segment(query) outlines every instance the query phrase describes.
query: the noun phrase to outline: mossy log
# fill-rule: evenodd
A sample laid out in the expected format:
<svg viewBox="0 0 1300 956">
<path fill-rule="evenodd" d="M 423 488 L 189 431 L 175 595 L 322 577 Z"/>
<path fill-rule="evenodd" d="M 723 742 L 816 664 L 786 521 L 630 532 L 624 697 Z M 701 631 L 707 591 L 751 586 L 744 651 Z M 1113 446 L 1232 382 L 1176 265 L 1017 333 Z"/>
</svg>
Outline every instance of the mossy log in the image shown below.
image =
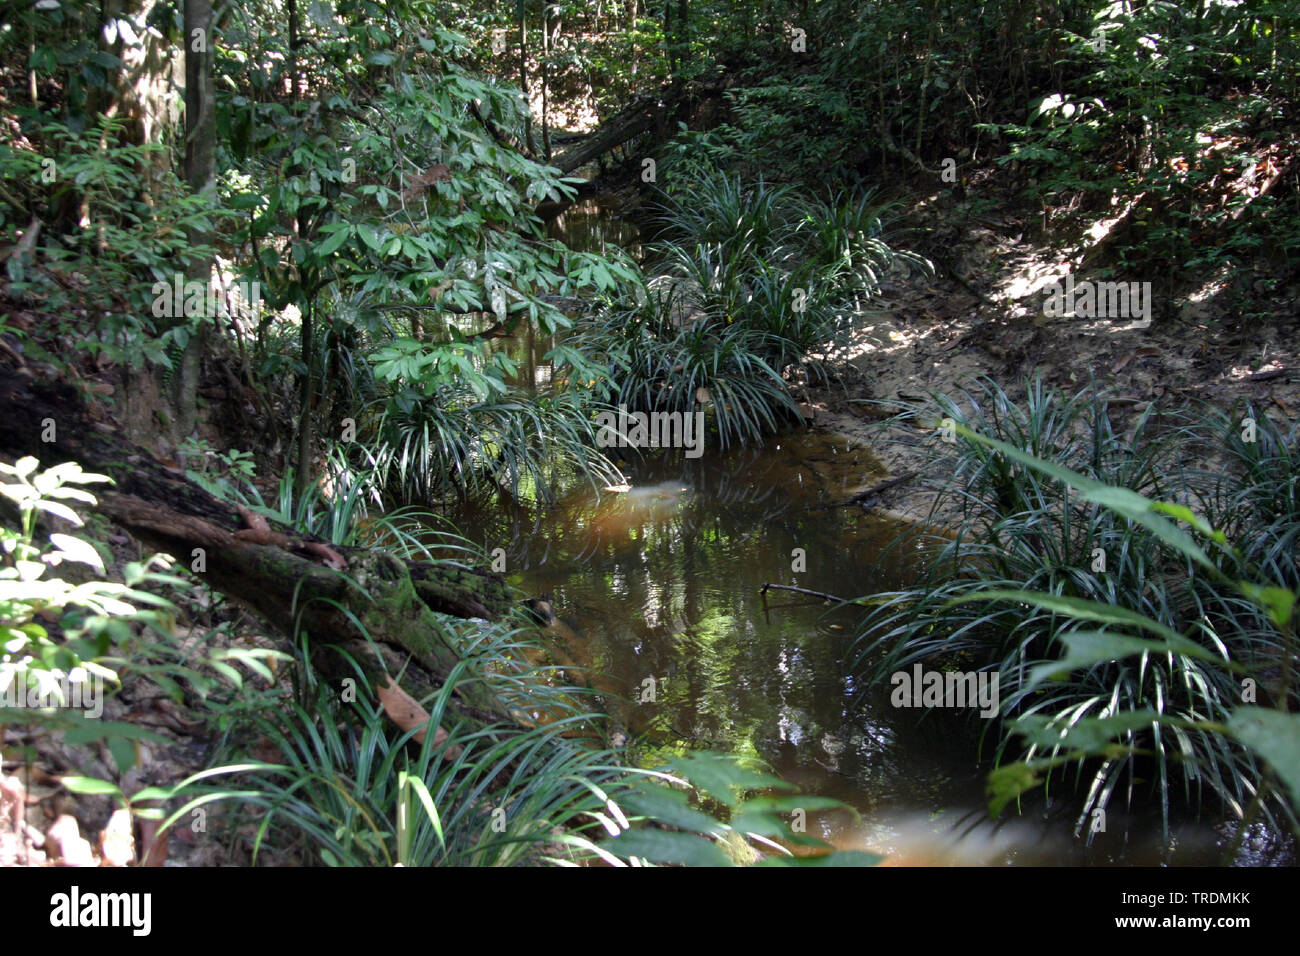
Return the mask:
<svg viewBox="0 0 1300 956">
<path fill-rule="evenodd" d="M 259 614 L 273 627 L 296 639 L 305 635 L 314 651 L 380 642 L 405 652 L 438 682 L 443 683 L 462 659 L 454 637 L 437 614 L 493 620 L 508 614 L 515 604 L 501 576 L 455 565 L 408 562 L 382 550 L 332 547 L 329 551 L 347 565 L 342 571 L 323 565 L 309 547 L 315 540 L 283 527 L 268 534 L 282 544 L 252 542 L 238 535 L 244 522 L 238 512 L 122 436 L 83 402 L 77 389 L 63 381 L 0 362 L 0 456 L 12 461 L 31 455 L 45 468 L 67 460 L 115 479 L 111 490 L 92 489 L 98 499 L 97 509 L 152 550 L 171 554 L 215 589 Z M 459 682 L 456 692 L 468 713 L 484 719 L 509 719 L 511 715 L 481 680 Z M 359 661 L 373 683 L 382 683 L 384 656 L 375 653 Z"/>
</svg>

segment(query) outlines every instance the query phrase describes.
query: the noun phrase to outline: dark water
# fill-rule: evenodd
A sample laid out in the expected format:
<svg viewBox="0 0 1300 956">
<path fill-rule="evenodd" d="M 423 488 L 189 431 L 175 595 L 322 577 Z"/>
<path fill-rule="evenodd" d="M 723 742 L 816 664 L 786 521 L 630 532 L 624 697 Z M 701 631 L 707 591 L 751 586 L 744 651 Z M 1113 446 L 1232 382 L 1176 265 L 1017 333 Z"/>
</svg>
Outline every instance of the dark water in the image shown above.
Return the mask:
<svg viewBox="0 0 1300 956">
<path fill-rule="evenodd" d="M 1234 833 L 1232 825 L 1177 824 L 1171 847 L 1161 846 L 1159 819 L 1111 813 L 1090 849 L 1076 836 L 1067 801 L 1055 809 L 1036 803 L 996 824 L 988 819 L 982 785 L 989 766 L 977 764 L 977 728 L 891 706 L 886 693 L 863 693 L 845 663 L 861 612 L 793 593 L 762 590 L 766 583 L 793 585 L 851 599 L 898 587 L 921 556 L 917 548 L 890 547 L 906 529 L 901 523 L 839 504 L 882 477 L 873 456 L 842 436 L 801 433 L 689 461 L 679 452 L 625 465 L 630 487 L 622 493 L 579 486 L 546 512 L 521 505 L 466 509 L 451 517 L 486 549 L 504 548 L 509 579 L 527 595 L 549 594 L 559 619 L 545 634 L 559 655 L 602 675 L 593 682 L 612 716 L 630 730 L 642 757 L 702 747 L 755 756 L 805 792 L 839 798 L 850 809 L 809 816 L 808 831 L 846 849 L 872 849 L 903 865 L 1218 864 Z M 580 249 L 637 239 L 624 221 L 593 204 L 570 210 L 552 232 Z M 526 334 L 505 346 L 521 364 L 520 387 L 533 392 L 549 379 L 550 369 L 537 363 L 551 343 Z M 1289 843 L 1260 826 L 1250 832 L 1237 861 L 1260 864 L 1292 862 Z"/>
<path fill-rule="evenodd" d="M 1218 864 L 1228 830 L 1181 824 L 1172 850 L 1162 854 L 1157 819 L 1124 819 L 1115 811 L 1089 851 L 1073 835 L 1073 818 L 1039 808 L 998 825 L 988 820 L 972 728 L 893 707 L 885 694 L 861 695 L 844 662 L 861 612 L 792 593 L 761 590 L 764 583 L 790 584 L 845 597 L 872 595 L 902 583 L 917 553 L 889 548 L 904 527 L 855 507 L 831 507 L 880 477 L 872 457 L 842 437 L 803 434 L 690 462 L 679 454 L 631 466 L 631 490 L 620 493 L 579 487 L 544 514 L 522 509 L 466 510 L 454 518 L 487 548 L 505 548 L 509 579 L 529 595 L 549 594 L 560 619 L 546 634 L 562 656 L 603 675 L 596 683 L 611 714 L 632 732 L 643 755 L 702 747 L 759 757 L 806 792 L 836 797 L 853 809 L 809 817 L 809 831 L 843 848 L 872 848 L 900 864 Z M 1276 862 L 1285 849 L 1260 829 L 1252 854 Z M 800 548 L 806 568 L 796 572 Z"/>
<path fill-rule="evenodd" d="M 641 229 L 633 218 L 608 197 L 582 200 L 567 207 L 546 220 L 546 236 L 558 239 L 570 248 L 579 251 L 605 252 L 612 246 L 619 247 L 638 259 L 642 258 Z"/>
</svg>

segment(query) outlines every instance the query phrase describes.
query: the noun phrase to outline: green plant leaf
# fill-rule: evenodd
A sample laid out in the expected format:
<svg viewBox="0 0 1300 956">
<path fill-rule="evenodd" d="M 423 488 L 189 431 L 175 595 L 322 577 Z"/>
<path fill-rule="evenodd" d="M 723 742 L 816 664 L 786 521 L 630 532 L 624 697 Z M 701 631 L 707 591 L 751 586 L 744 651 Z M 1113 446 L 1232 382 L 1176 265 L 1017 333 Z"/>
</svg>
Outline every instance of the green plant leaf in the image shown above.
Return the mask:
<svg viewBox="0 0 1300 956">
<path fill-rule="evenodd" d="M 62 786 L 72 792 L 84 795 L 106 795 L 113 796 L 126 802 L 126 797 L 118 787 L 110 782 L 98 779 L 81 776 L 64 776 L 59 780 Z"/>
<path fill-rule="evenodd" d="M 623 858 L 640 857 L 650 862 L 691 866 L 724 867 L 735 866 L 733 861 L 714 841 L 693 834 L 646 828 L 626 831 L 603 844 L 605 848 Z"/>
<path fill-rule="evenodd" d="M 1182 725 L 1184 723 L 1163 716 L 1152 710 L 1144 709 L 1098 718 L 1085 718 L 1067 724 L 1062 721 L 1054 721 L 1042 715 L 1027 715 L 1014 721 L 1011 726 L 1013 731 L 1024 736 L 1034 745 L 1046 748 L 1058 748 L 1069 751 L 1084 751 L 1091 755 L 1101 753 L 1111 746 L 1116 737 L 1131 731 L 1148 729 L 1160 722 Z"/>
<path fill-rule="evenodd" d="M 1160 642 L 1122 634 L 1094 631 L 1076 631 L 1058 635 L 1058 639 L 1067 645 L 1067 654 L 1058 661 L 1036 665 L 1032 668 L 1025 686 L 1026 691 L 1032 689 L 1039 684 L 1060 674 L 1087 667 L 1105 661 L 1120 659 L 1145 653 L 1158 654 L 1178 653 L 1223 664 L 1223 659 L 1188 640 L 1180 637 L 1178 647 L 1172 642 Z"/>
<path fill-rule="evenodd" d="M 93 546 L 84 540 L 60 533 L 51 533 L 50 540 L 59 550 L 64 559 L 89 565 L 101 571 L 105 570 L 103 560 Z"/>
<path fill-rule="evenodd" d="M 1061 465 L 1046 461 L 1000 440 L 982 435 L 958 422 L 954 427 L 956 433 L 997 450 L 1018 463 L 1064 482 L 1078 490 L 1083 498 L 1108 508 L 1152 531 L 1161 540 L 1208 570 L 1216 570 L 1213 564 L 1201 549 L 1187 533 L 1157 513 L 1154 502 L 1129 489 L 1113 487 L 1079 474 Z"/>
<path fill-rule="evenodd" d="M 1234 710 L 1228 722 L 1229 731 L 1248 747 L 1264 758 L 1273 768 L 1289 789 L 1293 805 L 1300 806 L 1300 715 L 1252 706 L 1240 706 Z"/>
<path fill-rule="evenodd" d="M 685 830 L 717 837 L 725 833 L 726 827 L 707 814 L 688 805 L 688 793 L 665 785 L 643 782 L 619 797 L 618 802 L 624 809 L 636 814 L 642 814 L 659 822 Z"/>
</svg>

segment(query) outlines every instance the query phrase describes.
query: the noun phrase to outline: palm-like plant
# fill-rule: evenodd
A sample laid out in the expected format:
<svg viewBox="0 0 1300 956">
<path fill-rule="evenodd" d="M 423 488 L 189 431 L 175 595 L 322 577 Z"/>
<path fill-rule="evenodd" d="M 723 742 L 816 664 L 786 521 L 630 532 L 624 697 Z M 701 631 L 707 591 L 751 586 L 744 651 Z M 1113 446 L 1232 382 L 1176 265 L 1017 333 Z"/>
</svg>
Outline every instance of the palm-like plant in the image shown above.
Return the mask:
<svg viewBox="0 0 1300 956">
<path fill-rule="evenodd" d="M 721 444 L 754 439 L 798 417 L 784 381 L 799 367 L 810 378 L 829 380 L 828 363 L 853 335 L 865 298 L 877 292 L 882 273 L 896 263 L 929 267 L 921 257 L 891 249 L 884 237 L 893 207 L 877 202 L 871 192 L 846 193 L 828 202 L 800 197 L 793 187 L 759 181 L 747 185 L 736 175 L 699 165 L 674 178 L 661 217 L 667 239 L 651 247 L 650 258 L 664 274 L 660 281 L 646 283 L 585 321 L 574 341 L 582 351 L 605 358 L 615 384 L 604 395 L 637 409 L 694 410 L 696 399 L 711 400 L 711 413 Z"/>
<path fill-rule="evenodd" d="M 1111 429 L 1104 395 L 1090 388 L 1070 398 L 1031 382 L 1024 405 L 1016 404 L 995 383 L 985 382 L 958 402 L 939 397 L 910 413 L 944 423 L 941 433 L 952 439 L 941 494 L 957 501 L 958 524 L 930 540 L 932 556 L 919 581 L 904 590 L 874 597 L 877 607 L 863 626 L 855 665 L 879 677 L 923 659 L 956 660 L 1000 675 L 1003 729 L 996 751 L 999 761 L 1010 760 L 1013 727 L 1090 725 L 1097 720 L 1130 720 L 1122 729 L 1124 749 L 1101 759 L 1064 760 L 1062 749 L 1049 746 L 1048 778 L 1072 761 L 1083 793 L 1081 820 L 1120 793 L 1131 801 L 1146 777 L 1167 819 L 1171 803 L 1180 798 L 1199 805 L 1209 796 L 1239 810 L 1255 798 L 1260 771 L 1252 752 L 1221 732 L 1240 702 L 1242 667 L 1259 676 L 1295 656 L 1286 628 L 1268 608 L 1236 585 L 1249 568 L 1269 581 L 1293 581 L 1277 571 L 1278 543 L 1292 534 L 1272 524 L 1236 524 L 1266 561 L 1259 565 L 1227 548 L 1193 561 L 1182 547 L 1186 539 L 1111 503 L 1167 498 L 1194 487 L 1185 471 L 1189 436 L 1210 434 L 1204 427 L 1162 427 L 1151 411 L 1139 420 L 1130 438 Z M 1162 654 L 1149 647 L 1138 658 L 1117 651 L 1111 636 L 1123 623 L 1171 640 Z M 1276 482 L 1295 454 L 1279 445 L 1259 456 Z M 1043 679 L 1064 646 L 1077 664 Z M 1027 760 L 1037 758 L 1050 734 L 1030 738 Z M 1195 514 L 1181 504 L 1161 507 L 1190 521 Z M 1278 691 L 1295 704 L 1300 698 L 1293 686 Z M 1103 646 L 1107 653 L 1087 658 L 1084 647 Z M 1239 484 L 1223 500 L 1238 501 L 1245 492 Z M 1115 609 L 1111 616 L 1096 617 L 1095 607 Z M 1227 471 L 1239 483 L 1243 472 Z"/>
</svg>

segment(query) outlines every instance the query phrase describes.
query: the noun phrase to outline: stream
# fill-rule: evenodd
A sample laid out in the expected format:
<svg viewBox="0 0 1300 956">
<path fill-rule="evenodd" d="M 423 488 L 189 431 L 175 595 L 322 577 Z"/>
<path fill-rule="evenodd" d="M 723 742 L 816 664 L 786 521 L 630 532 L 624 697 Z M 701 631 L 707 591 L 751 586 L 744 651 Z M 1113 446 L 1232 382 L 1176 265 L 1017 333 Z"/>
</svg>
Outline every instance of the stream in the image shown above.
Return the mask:
<svg viewBox="0 0 1300 956">
<path fill-rule="evenodd" d="M 701 748 L 754 756 L 806 793 L 835 797 L 848 809 L 808 814 L 807 831 L 842 849 L 866 849 L 886 855 L 886 865 L 1218 865 L 1235 836 L 1235 824 L 1176 821 L 1170 846 L 1162 845 L 1158 814 L 1125 817 L 1116 803 L 1090 848 L 1077 836 L 1068 793 L 1053 807 L 1037 792 L 1017 816 L 1009 809 L 997 823 L 989 819 L 983 788 L 988 766 L 977 761 L 977 731 L 936 715 L 892 706 L 887 691 L 859 687 L 845 665 L 862 611 L 791 592 L 762 591 L 763 584 L 793 585 L 850 598 L 891 590 L 904 582 L 916 553 L 890 547 L 906 526 L 842 502 L 885 476 L 870 452 L 835 434 L 802 431 L 690 460 L 677 451 L 623 465 L 632 489 L 619 493 L 580 484 L 546 510 L 529 503 L 462 506 L 448 516 L 484 549 L 504 548 L 508 579 L 528 595 L 548 595 L 558 617 L 547 632 L 562 655 L 600 675 L 593 683 L 613 717 L 631 732 L 643 757 Z M 636 248 L 636 226 L 590 202 L 573 206 L 548 228 L 575 248 L 598 249 L 608 241 Z M 1237 862 L 1258 865 L 1291 862 L 1290 843 L 1261 824 L 1247 833 Z M 550 370 L 538 361 L 550 343 L 531 333 L 502 344 L 520 364 L 522 389 L 549 382 Z"/>
</svg>

